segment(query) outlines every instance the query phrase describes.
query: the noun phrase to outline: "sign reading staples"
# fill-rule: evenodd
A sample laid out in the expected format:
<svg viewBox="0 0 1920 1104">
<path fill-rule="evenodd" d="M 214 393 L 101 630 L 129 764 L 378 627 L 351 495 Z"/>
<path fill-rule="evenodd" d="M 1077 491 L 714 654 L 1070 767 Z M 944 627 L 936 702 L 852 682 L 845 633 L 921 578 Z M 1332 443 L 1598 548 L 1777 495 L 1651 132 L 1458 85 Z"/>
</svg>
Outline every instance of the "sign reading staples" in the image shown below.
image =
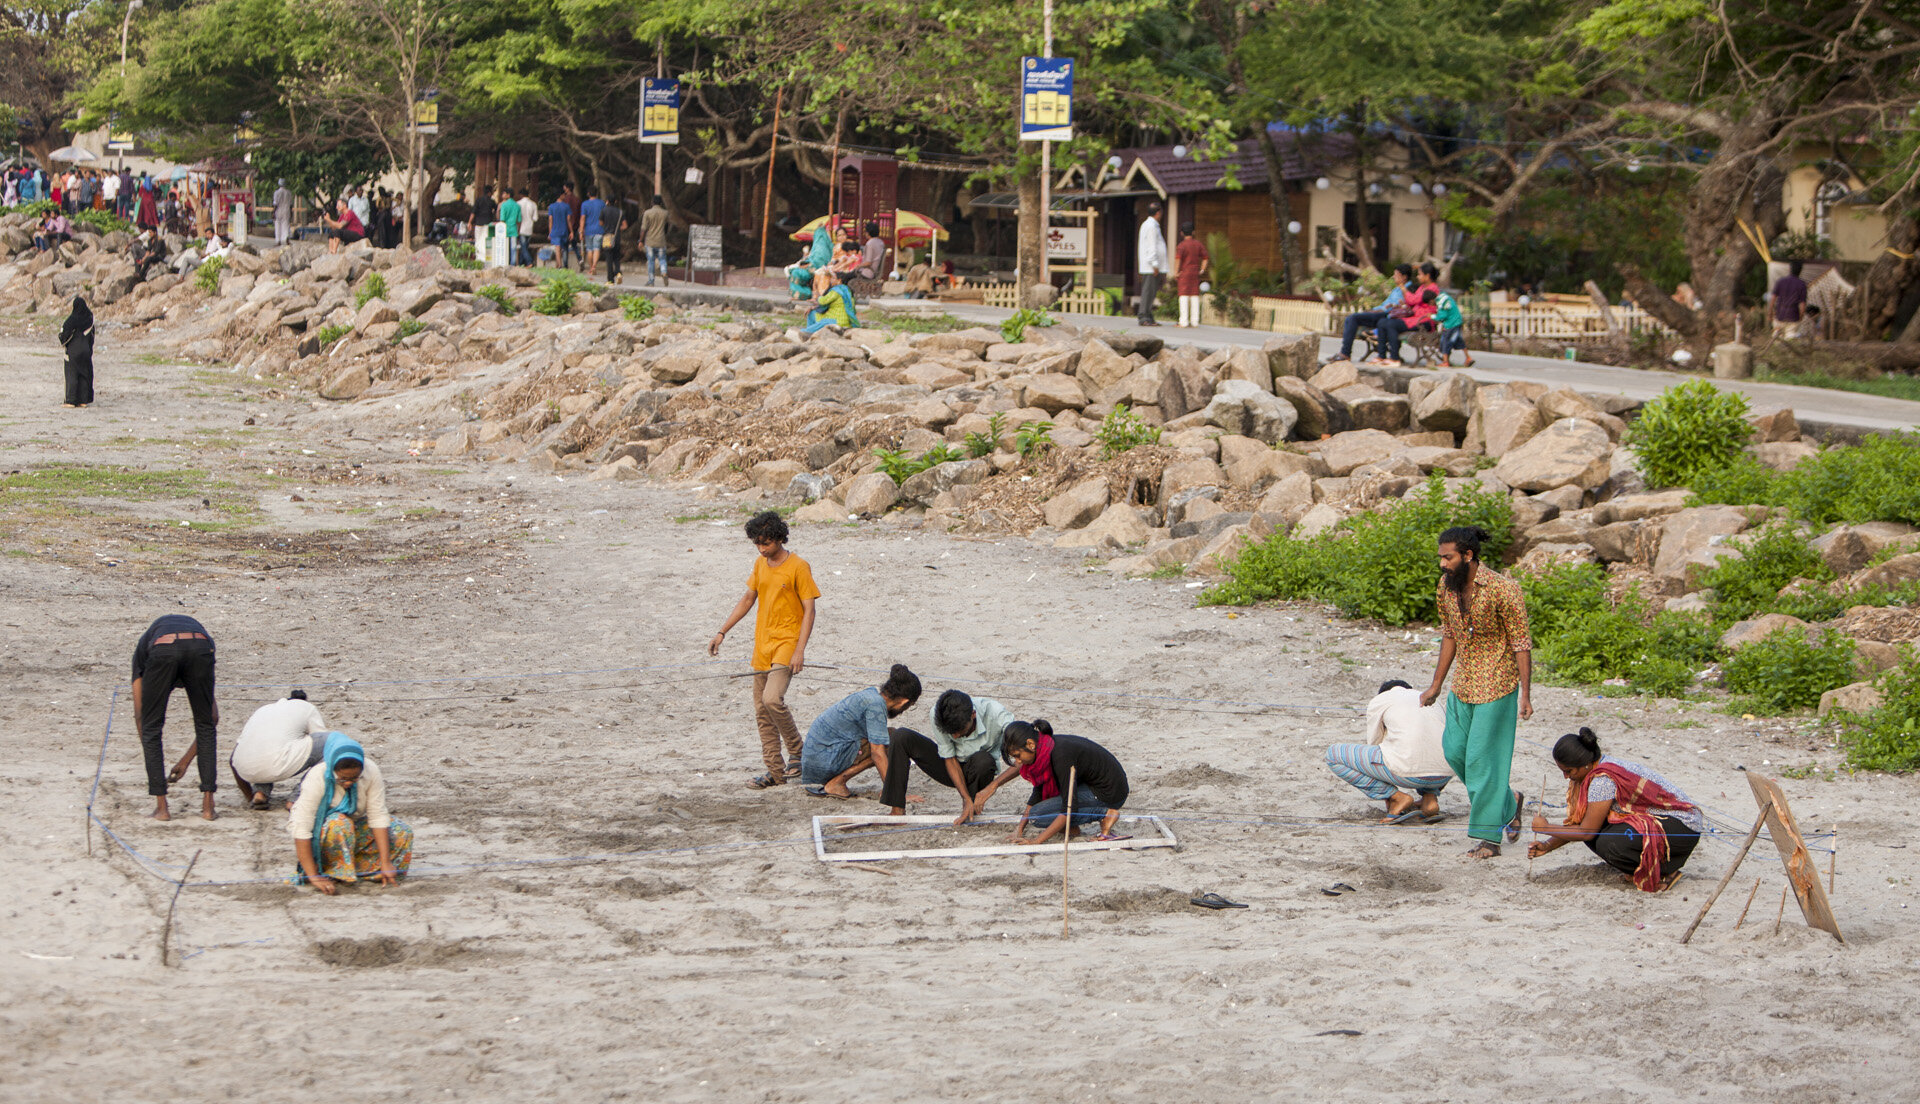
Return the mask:
<svg viewBox="0 0 1920 1104">
<path fill-rule="evenodd" d="M 688 228 L 689 238 L 690 269 L 697 271 L 719 271 L 723 270 L 722 234 L 719 225 L 693 225 Z"/>
<path fill-rule="evenodd" d="M 678 144 L 679 118 L 681 99 L 680 81 L 669 78 L 646 78 L 642 98 L 640 142 L 644 144 Z"/>
<path fill-rule="evenodd" d="M 1046 236 L 1047 254 L 1050 260 L 1082 260 L 1087 257 L 1088 229 L 1084 227 L 1055 227 L 1048 227 Z"/>
<path fill-rule="evenodd" d="M 1073 59 L 1024 57 L 1022 61 L 1020 140 L 1068 141 L 1073 137 L 1072 121 Z"/>
</svg>

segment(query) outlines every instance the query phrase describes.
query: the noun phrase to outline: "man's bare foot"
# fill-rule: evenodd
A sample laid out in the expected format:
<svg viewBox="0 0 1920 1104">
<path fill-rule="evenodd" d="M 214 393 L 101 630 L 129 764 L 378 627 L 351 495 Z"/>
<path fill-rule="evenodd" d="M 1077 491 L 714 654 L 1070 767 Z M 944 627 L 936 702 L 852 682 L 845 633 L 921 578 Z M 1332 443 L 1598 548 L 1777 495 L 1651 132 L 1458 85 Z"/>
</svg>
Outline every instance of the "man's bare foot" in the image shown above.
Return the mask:
<svg viewBox="0 0 1920 1104">
<path fill-rule="evenodd" d="M 150 815 L 152 819 L 159 821 L 171 821 L 170 813 L 166 804 L 163 800 Z"/>
<path fill-rule="evenodd" d="M 850 798 L 854 796 L 853 792 L 843 783 L 839 783 L 836 789 L 836 782 L 827 782 L 822 787 L 825 793 L 832 797 L 845 798 Z"/>
<path fill-rule="evenodd" d="M 1428 794 L 1422 796 L 1419 805 L 1422 815 L 1429 818 L 1440 815 L 1440 804 L 1436 795 Z"/>
<path fill-rule="evenodd" d="M 1397 791 L 1393 796 L 1387 799 L 1385 805 L 1386 815 L 1382 823 L 1401 823 L 1406 816 L 1415 810 L 1419 803 L 1413 796 Z"/>
<path fill-rule="evenodd" d="M 208 793 L 203 796 L 203 807 L 201 815 L 202 819 L 210 821 L 218 819 L 218 814 L 215 806 L 213 794 Z"/>
</svg>

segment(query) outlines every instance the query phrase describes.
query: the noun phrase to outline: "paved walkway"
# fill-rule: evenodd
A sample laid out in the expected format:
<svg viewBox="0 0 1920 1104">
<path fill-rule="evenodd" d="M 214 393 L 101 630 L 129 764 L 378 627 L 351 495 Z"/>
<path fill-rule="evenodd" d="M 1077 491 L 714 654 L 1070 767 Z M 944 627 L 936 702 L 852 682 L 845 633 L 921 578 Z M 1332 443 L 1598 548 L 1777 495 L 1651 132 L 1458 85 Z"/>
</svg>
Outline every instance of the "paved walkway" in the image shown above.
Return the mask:
<svg viewBox="0 0 1920 1104">
<path fill-rule="evenodd" d="M 1864 431 L 1910 430 L 1920 425 L 1920 403 L 1846 391 L 1743 380 L 1714 380 L 1717 387 L 1745 394 L 1755 409 L 1791 407 L 1808 433 L 1853 437 Z M 1592 393 L 1617 394 L 1641 400 L 1655 398 L 1670 386 L 1702 376 L 1687 373 L 1629 368 L 1522 355 L 1480 352 L 1470 375 L 1483 382 L 1530 381 Z M 735 303 L 748 310 L 786 310 L 790 301 L 784 290 L 678 284 L 657 293 L 716 304 Z M 1215 326 L 1182 329 L 1164 322 L 1158 331 L 1168 344 L 1214 349 L 1225 346 L 1259 346 L 1273 335 L 1267 332 Z M 1013 312 L 974 304 L 881 299 L 876 305 L 883 310 L 945 312 L 961 319 L 995 327 Z M 1133 329 L 1138 323 L 1128 317 L 1065 315 L 1076 326 L 1114 330 Z M 1321 357 L 1337 353 L 1338 339 L 1322 338 Z M 645 282 L 627 273 L 620 286 L 638 289 Z"/>
</svg>

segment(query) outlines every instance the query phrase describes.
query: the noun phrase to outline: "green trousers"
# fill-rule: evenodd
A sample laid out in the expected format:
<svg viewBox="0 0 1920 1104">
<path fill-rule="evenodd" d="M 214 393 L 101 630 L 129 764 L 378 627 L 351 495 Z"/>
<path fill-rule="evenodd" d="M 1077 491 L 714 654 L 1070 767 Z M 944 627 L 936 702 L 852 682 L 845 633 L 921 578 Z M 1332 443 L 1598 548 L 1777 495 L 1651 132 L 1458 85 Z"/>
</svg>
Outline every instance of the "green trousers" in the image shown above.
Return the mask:
<svg viewBox="0 0 1920 1104">
<path fill-rule="evenodd" d="M 1502 829 L 1518 813 L 1517 800 L 1509 784 L 1518 717 L 1518 687 L 1507 695 L 1483 704 L 1467 704 L 1450 692 L 1447 697 L 1442 752 L 1453 773 L 1464 783 L 1471 805 L 1468 834 L 1473 839 L 1500 843 Z"/>
</svg>

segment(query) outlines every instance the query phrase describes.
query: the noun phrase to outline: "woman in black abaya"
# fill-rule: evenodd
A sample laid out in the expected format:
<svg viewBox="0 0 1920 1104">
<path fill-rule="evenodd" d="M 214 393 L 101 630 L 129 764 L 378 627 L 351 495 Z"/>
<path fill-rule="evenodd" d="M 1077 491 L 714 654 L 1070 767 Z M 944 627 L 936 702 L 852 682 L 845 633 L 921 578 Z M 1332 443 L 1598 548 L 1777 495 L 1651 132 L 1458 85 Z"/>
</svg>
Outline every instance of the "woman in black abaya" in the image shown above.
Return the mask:
<svg viewBox="0 0 1920 1104">
<path fill-rule="evenodd" d="M 59 338 L 66 350 L 65 373 L 66 388 L 64 405 L 70 408 L 87 406 L 94 401 L 93 378 L 94 318 L 89 308 L 82 298 L 76 296 L 73 301 L 73 307 L 60 332 Z"/>
</svg>

